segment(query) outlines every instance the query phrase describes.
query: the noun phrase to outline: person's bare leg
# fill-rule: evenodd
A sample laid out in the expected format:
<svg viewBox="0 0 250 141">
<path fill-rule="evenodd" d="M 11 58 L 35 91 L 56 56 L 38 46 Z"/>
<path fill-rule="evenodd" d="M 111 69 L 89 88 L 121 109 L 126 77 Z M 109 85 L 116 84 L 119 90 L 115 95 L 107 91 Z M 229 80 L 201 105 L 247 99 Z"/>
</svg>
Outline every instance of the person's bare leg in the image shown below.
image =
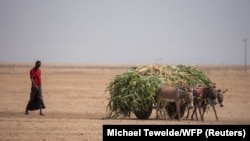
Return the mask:
<svg viewBox="0 0 250 141">
<path fill-rule="evenodd" d="M 29 115 L 28 108 L 28 106 L 30 102 L 28 102 L 28 103 L 25 110 L 25 115 Z"/>
<path fill-rule="evenodd" d="M 40 108 L 40 115 L 43 116 L 44 116 L 44 113 L 42 112 L 42 108 Z"/>
<path fill-rule="evenodd" d="M 25 111 L 26 116 L 27 115 L 29 115 L 29 113 L 27 109 Z"/>
</svg>

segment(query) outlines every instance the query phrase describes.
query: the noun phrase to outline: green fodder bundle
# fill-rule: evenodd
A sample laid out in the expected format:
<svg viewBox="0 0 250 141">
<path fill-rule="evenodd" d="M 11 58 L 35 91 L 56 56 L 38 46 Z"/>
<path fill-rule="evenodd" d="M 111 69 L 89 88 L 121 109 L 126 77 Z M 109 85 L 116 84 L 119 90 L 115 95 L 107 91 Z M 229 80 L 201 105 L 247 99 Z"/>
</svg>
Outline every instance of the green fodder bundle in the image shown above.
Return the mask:
<svg viewBox="0 0 250 141">
<path fill-rule="evenodd" d="M 109 84 L 106 89 L 106 93 L 108 90 L 110 95 L 109 101 L 107 107 L 108 117 L 106 118 L 130 117 L 130 113 L 132 112 L 136 114 L 139 112 L 147 111 L 151 114 L 150 110 L 152 110 L 152 105 L 156 105 L 156 92 L 160 85 L 178 86 L 182 85 L 193 86 L 191 85 L 201 84 L 207 86 L 211 85 L 212 81 L 207 77 L 203 71 L 193 66 L 177 65 L 161 65 L 155 64 L 157 65 L 152 65 L 135 67 L 131 68 L 127 71 L 121 74 L 116 76 Z"/>
</svg>

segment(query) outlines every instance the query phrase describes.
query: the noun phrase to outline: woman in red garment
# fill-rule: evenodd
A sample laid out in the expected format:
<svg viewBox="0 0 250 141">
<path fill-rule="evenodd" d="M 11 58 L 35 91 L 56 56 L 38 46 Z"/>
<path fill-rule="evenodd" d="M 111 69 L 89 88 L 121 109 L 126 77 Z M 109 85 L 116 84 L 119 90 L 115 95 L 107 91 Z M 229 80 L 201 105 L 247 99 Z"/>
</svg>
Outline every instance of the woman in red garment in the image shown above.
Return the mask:
<svg viewBox="0 0 250 141">
<path fill-rule="evenodd" d="M 30 113 L 28 112 L 29 110 L 31 111 L 40 109 L 40 115 L 44 115 L 42 111 L 45 107 L 43 100 L 42 94 L 42 90 L 41 85 L 42 85 L 41 76 L 41 72 L 40 68 L 41 64 L 41 61 L 37 60 L 39 61 L 36 61 L 35 65 L 30 71 L 31 87 L 30 99 L 26 107 L 25 114 L 27 115 Z"/>
</svg>

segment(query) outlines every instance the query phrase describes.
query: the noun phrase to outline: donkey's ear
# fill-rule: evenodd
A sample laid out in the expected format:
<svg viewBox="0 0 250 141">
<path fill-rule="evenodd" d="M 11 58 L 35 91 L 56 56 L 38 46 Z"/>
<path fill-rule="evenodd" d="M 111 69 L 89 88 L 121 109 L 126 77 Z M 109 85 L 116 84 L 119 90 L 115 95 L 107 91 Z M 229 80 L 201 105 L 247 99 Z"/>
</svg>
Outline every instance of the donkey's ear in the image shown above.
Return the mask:
<svg viewBox="0 0 250 141">
<path fill-rule="evenodd" d="M 183 89 L 186 91 L 188 91 L 188 88 L 186 87 Z"/>
<path fill-rule="evenodd" d="M 193 86 L 192 88 L 191 86 L 189 89 L 189 92 L 193 92 L 194 90 Z"/>
<path fill-rule="evenodd" d="M 226 89 L 222 92 L 225 93 L 229 90 L 227 89 Z"/>
</svg>

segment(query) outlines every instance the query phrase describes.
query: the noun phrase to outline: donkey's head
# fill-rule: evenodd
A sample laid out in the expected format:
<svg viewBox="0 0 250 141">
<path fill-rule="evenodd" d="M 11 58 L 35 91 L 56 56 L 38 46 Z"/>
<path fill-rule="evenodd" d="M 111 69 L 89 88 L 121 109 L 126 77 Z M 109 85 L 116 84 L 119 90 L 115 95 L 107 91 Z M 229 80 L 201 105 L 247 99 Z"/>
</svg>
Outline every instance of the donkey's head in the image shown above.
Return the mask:
<svg viewBox="0 0 250 141">
<path fill-rule="evenodd" d="M 202 99 L 207 99 L 208 100 L 210 104 L 216 105 L 218 103 L 217 96 L 218 93 L 216 88 L 211 87 L 207 87 L 205 88 L 204 88 L 202 96 Z"/>
<path fill-rule="evenodd" d="M 193 91 L 194 91 L 192 87 L 188 87 L 184 89 L 184 93 L 185 93 L 184 99 L 187 104 L 187 108 L 190 109 L 194 107 L 193 102 L 194 98 Z"/>
<path fill-rule="evenodd" d="M 220 89 L 218 89 L 217 92 L 217 97 L 220 107 L 223 107 L 224 105 L 224 93 L 227 92 L 228 89 L 227 89 L 223 91 Z"/>
</svg>

